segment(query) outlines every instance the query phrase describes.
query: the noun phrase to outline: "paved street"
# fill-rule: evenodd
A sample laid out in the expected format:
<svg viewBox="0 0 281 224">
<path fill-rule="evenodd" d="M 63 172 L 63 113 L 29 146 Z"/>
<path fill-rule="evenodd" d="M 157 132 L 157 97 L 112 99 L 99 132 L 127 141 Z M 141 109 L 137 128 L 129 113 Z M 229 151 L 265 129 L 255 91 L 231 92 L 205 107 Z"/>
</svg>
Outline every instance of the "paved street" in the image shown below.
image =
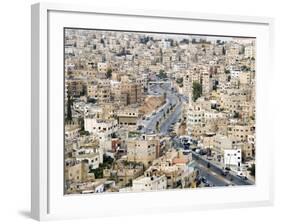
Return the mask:
<svg viewBox="0 0 281 224">
<path fill-rule="evenodd" d="M 179 119 L 181 115 L 182 105 L 182 100 L 180 101 L 178 96 L 176 92 L 171 91 L 170 87 L 169 89 L 169 84 L 163 84 L 159 85 L 153 85 L 151 88 L 150 92 L 155 93 L 153 92 L 157 92 L 159 95 L 163 95 L 166 91 L 166 101 L 165 105 L 164 105 L 156 111 L 155 110 L 156 114 L 149 116 L 149 120 L 144 120 L 140 123 L 145 127 L 141 130 L 147 133 L 154 132 L 156 132 L 156 124 L 158 120 L 160 123 L 160 119 L 163 118 L 164 114 L 171 106 L 172 105 L 176 105 L 174 111 L 166 115 L 167 116 L 165 120 L 161 122 L 160 128 L 160 132 L 165 135 L 168 134 L 168 130 L 171 125 Z"/>
<path fill-rule="evenodd" d="M 177 120 L 181 117 L 182 103 L 178 102 L 177 102 L 176 106 L 173 112 L 169 114 L 169 116 L 162 124 L 160 128 L 160 130 L 161 134 L 165 135 L 168 134 L 168 130 L 169 128 L 172 124 L 173 123 L 177 122 Z M 179 100 L 177 99 L 176 99 L 177 101 Z M 174 94 L 173 96 L 175 96 Z"/>
<path fill-rule="evenodd" d="M 231 181 L 226 178 L 225 178 L 213 171 L 209 169 L 205 166 L 200 163 L 196 163 L 196 165 L 195 167 L 199 170 L 199 174 L 201 177 L 205 177 L 207 179 L 208 183 L 213 185 L 214 186 L 224 186 L 228 185 L 233 184 Z"/>
<path fill-rule="evenodd" d="M 180 117 L 181 119 L 182 105 L 182 101 L 185 99 L 181 96 L 178 96 L 176 92 L 173 92 L 169 86 L 169 84 L 155 84 L 150 87 L 149 93 L 153 95 L 157 94 L 162 96 L 165 92 L 166 94 L 166 101 L 165 105 L 164 105 L 155 111 L 154 110 L 155 114 L 152 113 L 150 117 L 149 115 L 148 118 L 150 119 L 141 121 L 140 124 L 144 126 L 142 130 L 142 131 L 146 133 L 157 132 L 156 127 L 157 121 L 159 121 L 160 123 L 160 133 L 163 135 L 167 135 L 169 133 L 168 129 L 172 126 L 172 124 L 177 122 Z M 164 119 L 164 113 L 172 106 L 170 105 L 175 105 L 174 111 L 169 113 L 168 115 L 166 112 L 166 118 L 161 123 L 161 119 Z"/>
<path fill-rule="evenodd" d="M 202 166 L 207 167 L 208 162 L 210 164 L 210 168 L 207 168 L 209 169 L 204 171 L 207 172 L 212 176 L 213 174 L 212 172 L 216 173 L 218 175 L 222 176 L 221 173 L 222 169 L 216 165 L 212 163 L 211 162 L 206 160 L 200 156 L 193 152 L 192 151 L 192 155 L 195 160 L 197 164 L 201 164 Z M 226 178 L 225 183 L 227 180 L 233 182 L 232 183 L 232 184 L 237 185 L 250 185 L 255 184 L 248 180 L 245 180 L 237 176 L 233 173 L 230 172 L 226 177 L 223 177 L 225 180 Z"/>
</svg>

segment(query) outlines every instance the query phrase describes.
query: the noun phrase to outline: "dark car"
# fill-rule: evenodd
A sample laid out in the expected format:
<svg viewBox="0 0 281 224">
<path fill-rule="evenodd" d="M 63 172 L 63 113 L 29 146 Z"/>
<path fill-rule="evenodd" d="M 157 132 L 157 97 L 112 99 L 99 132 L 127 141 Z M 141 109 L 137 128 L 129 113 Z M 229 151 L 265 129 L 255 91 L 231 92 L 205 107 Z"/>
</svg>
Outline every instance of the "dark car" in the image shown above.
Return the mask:
<svg viewBox="0 0 281 224">
<path fill-rule="evenodd" d="M 176 135 L 176 133 L 174 132 L 170 132 L 169 135 L 171 137 L 175 137 Z"/>
<path fill-rule="evenodd" d="M 208 153 L 204 150 L 200 150 L 199 154 L 202 155 L 206 155 Z"/>
<path fill-rule="evenodd" d="M 201 177 L 201 182 L 206 183 L 207 183 L 207 181 L 206 177 Z"/>
<path fill-rule="evenodd" d="M 188 144 L 183 144 L 183 148 L 186 150 L 190 148 L 189 146 L 191 145 Z"/>
<path fill-rule="evenodd" d="M 248 180 L 249 179 L 245 176 L 237 175 L 238 177 L 244 180 Z"/>
<path fill-rule="evenodd" d="M 222 176 L 227 176 L 229 172 L 228 170 L 222 170 L 221 173 Z"/>
</svg>

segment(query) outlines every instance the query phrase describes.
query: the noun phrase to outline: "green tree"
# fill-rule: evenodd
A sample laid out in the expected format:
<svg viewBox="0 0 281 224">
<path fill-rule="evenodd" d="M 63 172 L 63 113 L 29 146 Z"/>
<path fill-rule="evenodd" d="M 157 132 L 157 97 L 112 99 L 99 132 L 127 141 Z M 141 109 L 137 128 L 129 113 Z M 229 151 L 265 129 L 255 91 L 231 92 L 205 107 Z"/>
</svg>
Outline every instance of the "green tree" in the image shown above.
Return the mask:
<svg viewBox="0 0 281 224">
<path fill-rule="evenodd" d="M 161 69 L 159 72 L 158 76 L 160 79 L 164 79 L 167 78 L 167 75 L 165 71 Z"/>
<path fill-rule="evenodd" d="M 110 79 L 111 79 L 112 75 L 112 69 L 110 68 L 108 68 L 106 73 L 106 77 Z"/>
<path fill-rule="evenodd" d="M 223 47 L 222 50 L 222 54 L 225 55 L 226 53 L 225 47 Z"/>
<path fill-rule="evenodd" d="M 193 91 L 193 95 L 192 98 L 194 102 L 200 97 L 202 96 L 202 84 L 201 84 L 198 82 L 193 82 L 193 86 L 192 87 Z"/>
<path fill-rule="evenodd" d="M 230 74 L 230 70 L 226 69 L 225 70 L 225 74 Z"/>
<path fill-rule="evenodd" d="M 84 118 L 83 117 L 79 117 L 78 120 L 78 122 L 80 126 L 80 131 L 85 131 L 84 122 Z"/>
<path fill-rule="evenodd" d="M 160 127 L 160 122 L 158 120 L 156 123 L 156 130 L 159 131 Z"/>
<path fill-rule="evenodd" d="M 240 116 L 239 112 L 234 111 L 233 119 L 234 118 L 240 118 Z"/>
<path fill-rule="evenodd" d="M 239 52 L 239 54 L 244 54 L 245 52 L 245 46 L 242 46 Z"/>
<path fill-rule="evenodd" d="M 115 160 L 111 157 L 104 154 L 103 157 L 103 163 L 105 164 L 112 165 L 114 161 Z"/>
<path fill-rule="evenodd" d="M 163 51 L 161 47 L 160 50 L 160 62 L 163 63 Z"/>
<path fill-rule="evenodd" d="M 95 178 L 99 179 L 102 178 L 103 178 L 103 170 L 105 170 L 101 167 L 99 167 L 90 171 L 93 172 L 95 176 Z"/>
<path fill-rule="evenodd" d="M 66 120 L 68 121 L 72 121 L 72 112 L 71 108 L 72 102 L 70 98 L 70 95 L 68 95 L 67 100 L 67 115 Z"/>
<path fill-rule="evenodd" d="M 231 81 L 231 77 L 232 76 L 228 75 L 227 80 L 229 83 Z"/>
<path fill-rule="evenodd" d="M 178 84 L 182 84 L 183 82 L 183 78 L 177 78 L 176 81 Z"/>
</svg>

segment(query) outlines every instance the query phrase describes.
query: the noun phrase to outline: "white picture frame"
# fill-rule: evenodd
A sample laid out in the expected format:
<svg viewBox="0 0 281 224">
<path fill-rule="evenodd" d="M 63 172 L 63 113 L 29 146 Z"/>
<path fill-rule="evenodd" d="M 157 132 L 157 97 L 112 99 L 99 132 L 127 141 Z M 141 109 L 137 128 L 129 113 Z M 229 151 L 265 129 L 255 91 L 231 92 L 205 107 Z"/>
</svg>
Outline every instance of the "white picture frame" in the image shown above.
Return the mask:
<svg viewBox="0 0 281 224">
<path fill-rule="evenodd" d="M 31 214 L 34 219 L 41 220 L 89 217 L 112 216 L 131 214 L 176 212 L 189 210 L 269 205 L 273 204 L 273 143 L 270 139 L 270 112 L 269 105 L 274 106 L 267 96 L 271 95 L 270 81 L 273 77 L 271 62 L 273 46 L 273 27 L 274 21 L 270 18 L 209 14 L 185 12 L 175 12 L 140 10 L 110 9 L 98 9 L 92 6 L 86 6 L 42 3 L 38 3 L 31 6 L 32 19 L 31 23 L 32 29 L 32 145 L 31 152 L 32 156 L 31 179 Z M 186 32 L 189 25 L 190 33 L 237 36 L 252 36 L 257 38 L 257 94 L 257 173 L 256 182 L 254 186 L 188 190 L 184 191 L 176 191 L 93 195 L 63 196 L 63 161 L 61 160 L 63 152 L 62 141 L 63 135 L 60 116 L 63 109 L 56 106 L 64 103 L 61 99 L 63 92 L 63 71 L 62 56 L 63 52 L 62 43 L 63 36 L 61 36 L 63 27 L 77 27 L 100 28 L 122 30 L 161 31 Z M 61 76 L 53 76 L 61 72 Z"/>
</svg>

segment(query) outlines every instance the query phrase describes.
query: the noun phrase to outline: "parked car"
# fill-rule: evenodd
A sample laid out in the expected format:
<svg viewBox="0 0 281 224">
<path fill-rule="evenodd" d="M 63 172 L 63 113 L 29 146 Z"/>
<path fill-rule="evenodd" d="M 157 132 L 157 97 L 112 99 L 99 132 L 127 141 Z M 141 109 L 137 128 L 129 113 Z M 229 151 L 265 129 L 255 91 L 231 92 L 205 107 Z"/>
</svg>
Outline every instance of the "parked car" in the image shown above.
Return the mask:
<svg viewBox="0 0 281 224">
<path fill-rule="evenodd" d="M 248 179 L 246 175 L 245 177 L 245 174 L 243 172 L 239 171 L 237 172 L 237 176 L 241 178 L 242 179 L 247 180 Z"/>
<path fill-rule="evenodd" d="M 171 137 L 175 137 L 176 135 L 176 133 L 174 132 L 170 132 L 169 135 Z"/>
<path fill-rule="evenodd" d="M 222 176 L 227 176 L 229 173 L 229 171 L 227 170 L 222 170 L 221 173 Z"/>
<path fill-rule="evenodd" d="M 202 155 L 206 155 L 208 153 L 204 150 L 200 150 L 199 154 Z"/>
<path fill-rule="evenodd" d="M 203 178 L 202 176 L 200 180 L 202 181 L 200 182 L 207 183 L 207 181 L 206 177 L 203 176 Z"/>
</svg>

